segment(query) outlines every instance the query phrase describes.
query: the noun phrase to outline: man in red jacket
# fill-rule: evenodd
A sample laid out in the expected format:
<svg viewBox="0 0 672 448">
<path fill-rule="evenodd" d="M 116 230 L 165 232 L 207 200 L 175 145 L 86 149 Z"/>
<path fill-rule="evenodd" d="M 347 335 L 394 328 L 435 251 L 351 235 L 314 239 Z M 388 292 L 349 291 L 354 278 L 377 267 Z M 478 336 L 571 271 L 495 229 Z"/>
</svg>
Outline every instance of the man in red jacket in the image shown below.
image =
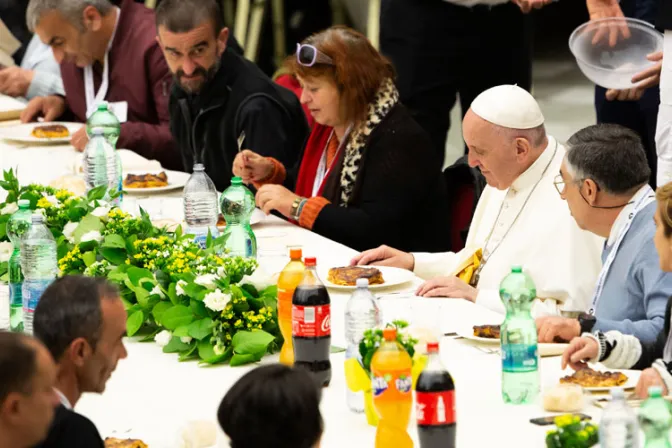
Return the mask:
<svg viewBox="0 0 672 448">
<path fill-rule="evenodd" d="M 162 52 L 155 38 L 154 12 L 130 0 L 123 0 L 119 9 L 109 0 L 31 0 L 27 12 L 28 26 L 35 31 L 43 42 L 51 46 L 57 60 L 61 65 L 61 71 L 66 97 L 57 96 L 39 97 L 30 102 L 21 118 L 24 123 L 42 117 L 47 121 L 60 119 L 84 122 L 100 102 L 106 101 L 122 123 L 118 147 L 130 149 L 147 158 L 159 160 L 165 168 L 180 169 L 181 161 L 169 129 L 168 101 L 172 79 Z M 72 145 L 79 150 L 83 150 L 88 140 L 85 131 L 81 130 L 72 136 Z"/>
</svg>

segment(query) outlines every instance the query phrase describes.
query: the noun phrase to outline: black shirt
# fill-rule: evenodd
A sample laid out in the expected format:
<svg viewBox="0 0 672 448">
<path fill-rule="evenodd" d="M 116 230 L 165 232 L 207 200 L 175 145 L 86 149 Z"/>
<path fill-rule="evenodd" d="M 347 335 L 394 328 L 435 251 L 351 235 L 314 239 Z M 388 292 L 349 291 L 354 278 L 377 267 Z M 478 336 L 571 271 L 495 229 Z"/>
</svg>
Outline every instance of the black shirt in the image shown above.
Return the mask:
<svg viewBox="0 0 672 448">
<path fill-rule="evenodd" d="M 672 30 L 672 0 L 659 0 L 658 22 L 657 23 L 658 27 L 665 30 Z"/>
<path fill-rule="evenodd" d="M 104 443 L 95 425 L 87 418 L 61 405 L 56 409 L 55 417 L 46 440 L 33 448 L 104 448 Z"/>
</svg>

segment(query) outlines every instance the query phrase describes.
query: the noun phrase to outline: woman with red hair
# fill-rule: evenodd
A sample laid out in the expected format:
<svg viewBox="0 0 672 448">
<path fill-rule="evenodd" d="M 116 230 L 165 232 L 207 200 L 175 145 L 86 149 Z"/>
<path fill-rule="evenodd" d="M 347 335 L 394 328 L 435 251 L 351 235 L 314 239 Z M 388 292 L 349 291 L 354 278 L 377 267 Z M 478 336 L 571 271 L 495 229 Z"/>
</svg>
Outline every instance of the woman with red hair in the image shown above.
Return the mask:
<svg viewBox="0 0 672 448">
<path fill-rule="evenodd" d="M 399 102 L 399 95 L 394 84 L 394 69 L 389 61 L 379 54 L 362 34 L 344 27 L 334 27 L 310 37 L 297 46 L 296 57 L 288 60 L 288 71 L 299 80 L 302 88 L 301 103 L 308 108 L 316 123 L 312 131 L 297 169 L 288 168 L 273 158 L 264 157 L 247 150 L 241 152 L 234 161 L 233 173 L 259 188 L 256 197 L 258 206 L 268 213 L 274 210 L 302 226 L 343 244 L 361 250 L 383 244 L 415 251 L 448 250 L 448 206 L 440 163 L 434 153 L 429 138 Z"/>
</svg>

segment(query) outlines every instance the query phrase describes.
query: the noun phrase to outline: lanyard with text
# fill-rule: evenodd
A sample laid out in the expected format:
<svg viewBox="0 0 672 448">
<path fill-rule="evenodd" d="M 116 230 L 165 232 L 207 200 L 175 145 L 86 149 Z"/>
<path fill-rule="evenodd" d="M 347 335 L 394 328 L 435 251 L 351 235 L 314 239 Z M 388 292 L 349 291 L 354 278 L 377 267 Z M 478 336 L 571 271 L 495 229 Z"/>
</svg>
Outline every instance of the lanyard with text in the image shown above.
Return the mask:
<svg viewBox="0 0 672 448">
<path fill-rule="evenodd" d="M 616 256 L 620 246 L 632 223 L 636 215 L 648 205 L 655 200 L 655 195 L 651 187 L 647 185 L 644 189 L 640 190 L 638 198 L 631 213 L 629 214 L 627 222 L 623 226 L 607 258 L 604 263 L 600 273 L 598 279 L 589 313 L 593 316 L 595 311 L 604 287 L 605 282 L 611 266 Z"/>
<path fill-rule="evenodd" d="M 113 33 L 108 44 L 104 59 L 104 65 L 101 83 L 100 87 L 97 93 L 95 93 L 93 71 L 92 65 L 89 65 L 84 68 L 85 94 L 86 98 L 86 114 L 87 120 L 96 110 L 98 105 L 105 100 L 109 87 L 109 54 L 116 34 L 118 23 L 119 25 L 120 11 L 117 7 L 117 16 Z"/>
<path fill-rule="evenodd" d="M 343 138 L 333 159 L 328 168 L 327 165 L 327 155 L 329 144 L 334 136 L 334 131 L 332 131 L 326 146 L 323 151 L 317 170 L 313 187 L 312 196 L 315 197 L 320 195 L 323 183 L 330 172 L 340 153 L 348 139 L 350 133 L 352 129 L 352 124 L 346 131 Z"/>
</svg>

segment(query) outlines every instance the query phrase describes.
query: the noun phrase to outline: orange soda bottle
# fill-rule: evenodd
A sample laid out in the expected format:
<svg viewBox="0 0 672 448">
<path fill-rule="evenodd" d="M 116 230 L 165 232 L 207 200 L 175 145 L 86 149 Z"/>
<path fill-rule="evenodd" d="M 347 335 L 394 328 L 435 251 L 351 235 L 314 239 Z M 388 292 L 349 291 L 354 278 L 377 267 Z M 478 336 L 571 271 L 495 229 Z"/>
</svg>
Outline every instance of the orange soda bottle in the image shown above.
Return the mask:
<svg viewBox="0 0 672 448">
<path fill-rule="evenodd" d="M 281 349 L 280 356 L 280 363 L 291 366 L 294 362 L 294 353 L 292 341 L 292 300 L 296 287 L 303 281 L 305 270 L 305 266 L 302 260 L 302 248 L 290 248 L 290 261 L 280 274 L 277 285 L 278 293 L 278 320 L 281 333 L 284 339 L 284 343 Z"/>
<path fill-rule="evenodd" d="M 383 332 L 384 340 L 373 356 L 371 364 L 373 398 L 374 406 L 380 418 L 377 428 L 375 444 L 375 448 L 413 448 L 413 443 L 407 431 L 413 405 L 412 386 L 412 360 L 408 353 L 397 341 L 397 328 L 385 328 Z"/>
</svg>

